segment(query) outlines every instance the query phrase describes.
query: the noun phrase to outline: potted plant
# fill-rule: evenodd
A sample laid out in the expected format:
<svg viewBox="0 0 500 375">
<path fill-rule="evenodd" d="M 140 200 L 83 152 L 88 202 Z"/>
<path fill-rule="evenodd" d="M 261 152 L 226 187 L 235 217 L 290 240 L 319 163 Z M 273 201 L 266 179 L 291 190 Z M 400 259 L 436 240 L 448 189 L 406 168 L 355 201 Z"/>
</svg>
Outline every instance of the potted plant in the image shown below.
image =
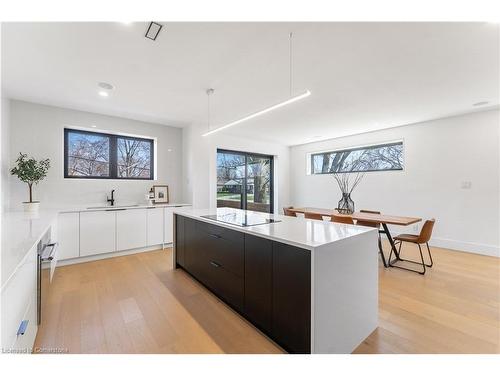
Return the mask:
<svg viewBox="0 0 500 375">
<path fill-rule="evenodd" d="M 33 201 L 33 184 L 36 184 L 46 177 L 50 164 L 49 158 L 38 161 L 33 158 L 29 158 L 26 154 L 20 153 L 20 155 L 16 161 L 16 165 L 10 171 L 12 175 L 16 175 L 20 180 L 28 184 L 29 192 L 29 202 L 23 202 L 24 210 L 30 212 L 37 211 L 40 203 L 39 201 Z"/>
</svg>

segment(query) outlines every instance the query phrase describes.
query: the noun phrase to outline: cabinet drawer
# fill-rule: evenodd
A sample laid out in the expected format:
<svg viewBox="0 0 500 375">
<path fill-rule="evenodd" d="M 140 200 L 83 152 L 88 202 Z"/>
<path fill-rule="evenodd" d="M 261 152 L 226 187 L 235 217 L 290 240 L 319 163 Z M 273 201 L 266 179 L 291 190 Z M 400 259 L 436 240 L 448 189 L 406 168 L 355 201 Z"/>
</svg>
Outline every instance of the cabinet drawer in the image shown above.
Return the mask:
<svg viewBox="0 0 500 375">
<path fill-rule="evenodd" d="M 214 262 L 225 270 L 239 277 L 243 277 L 244 273 L 244 235 L 238 232 L 200 222 L 196 222 L 196 231 L 198 234 L 198 245 L 204 249 L 204 255 L 210 262 Z"/>
<path fill-rule="evenodd" d="M 238 311 L 243 312 L 244 296 L 244 279 L 240 277 L 211 261 L 209 261 L 206 265 L 207 276 L 206 285 L 215 292 L 215 294 Z"/>
<path fill-rule="evenodd" d="M 225 240 L 234 242 L 239 245 L 243 247 L 244 239 L 244 234 L 235 230 L 228 229 L 217 225 L 214 225 L 199 221 L 196 221 L 197 229 L 215 237 L 217 237 Z"/>
</svg>

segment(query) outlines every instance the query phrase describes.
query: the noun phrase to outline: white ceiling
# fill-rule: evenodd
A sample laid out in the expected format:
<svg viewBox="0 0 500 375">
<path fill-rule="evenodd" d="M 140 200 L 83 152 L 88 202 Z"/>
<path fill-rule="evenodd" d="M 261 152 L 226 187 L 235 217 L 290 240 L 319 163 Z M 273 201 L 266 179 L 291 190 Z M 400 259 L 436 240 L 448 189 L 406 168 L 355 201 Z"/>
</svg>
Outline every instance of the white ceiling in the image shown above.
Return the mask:
<svg viewBox="0 0 500 375">
<path fill-rule="evenodd" d="M 207 101 L 205 90 L 211 86 L 216 90 L 211 99 L 211 124 L 217 127 L 288 98 L 288 32 L 293 31 L 293 93 L 311 90 L 311 97 L 223 131 L 228 133 L 292 145 L 406 124 L 475 110 L 473 103 L 487 101 L 491 107 L 499 104 L 499 25 L 487 23 L 166 23 L 156 42 L 143 38 L 148 23 L 4 23 L 2 30 L 2 87 L 7 97 L 176 126 L 207 122 Z M 99 98 L 97 84 L 101 80 L 117 87 L 108 98 Z"/>
</svg>

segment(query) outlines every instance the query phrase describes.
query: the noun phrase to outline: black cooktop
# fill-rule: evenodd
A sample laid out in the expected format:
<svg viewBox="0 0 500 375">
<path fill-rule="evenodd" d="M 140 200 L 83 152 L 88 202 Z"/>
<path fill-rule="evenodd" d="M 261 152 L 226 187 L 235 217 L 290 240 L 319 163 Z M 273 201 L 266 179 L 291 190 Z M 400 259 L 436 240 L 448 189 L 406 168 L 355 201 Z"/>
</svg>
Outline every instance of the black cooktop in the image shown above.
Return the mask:
<svg viewBox="0 0 500 375">
<path fill-rule="evenodd" d="M 264 217 L 258 213 L 250 212 L 238 212 L 236 213 L 225 213 L 210 215 L 205 215 L 201 216 L 201 217 L 216 221 L 239 226 L 245 227 L 268 224 L 279 222 L 281 221 Z"/>
</svg>

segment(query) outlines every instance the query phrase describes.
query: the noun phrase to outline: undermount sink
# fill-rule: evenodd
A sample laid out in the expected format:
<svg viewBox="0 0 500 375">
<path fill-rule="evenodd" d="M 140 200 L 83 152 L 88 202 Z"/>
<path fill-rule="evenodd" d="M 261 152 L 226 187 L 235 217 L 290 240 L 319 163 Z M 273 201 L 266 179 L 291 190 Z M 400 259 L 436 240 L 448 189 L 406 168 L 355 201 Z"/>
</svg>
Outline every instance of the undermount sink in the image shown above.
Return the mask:
<svg viewBox="0 0 500 375">
<path fill-rule="evenodd" d="M 139 204 L 130 204 L 128 205 L 122 205 L 108 206 L 110 205 L 103 206 L 87 207 L 87 209 L 110 209 L 127 208 L 139 207 Z"/>
</svg>

